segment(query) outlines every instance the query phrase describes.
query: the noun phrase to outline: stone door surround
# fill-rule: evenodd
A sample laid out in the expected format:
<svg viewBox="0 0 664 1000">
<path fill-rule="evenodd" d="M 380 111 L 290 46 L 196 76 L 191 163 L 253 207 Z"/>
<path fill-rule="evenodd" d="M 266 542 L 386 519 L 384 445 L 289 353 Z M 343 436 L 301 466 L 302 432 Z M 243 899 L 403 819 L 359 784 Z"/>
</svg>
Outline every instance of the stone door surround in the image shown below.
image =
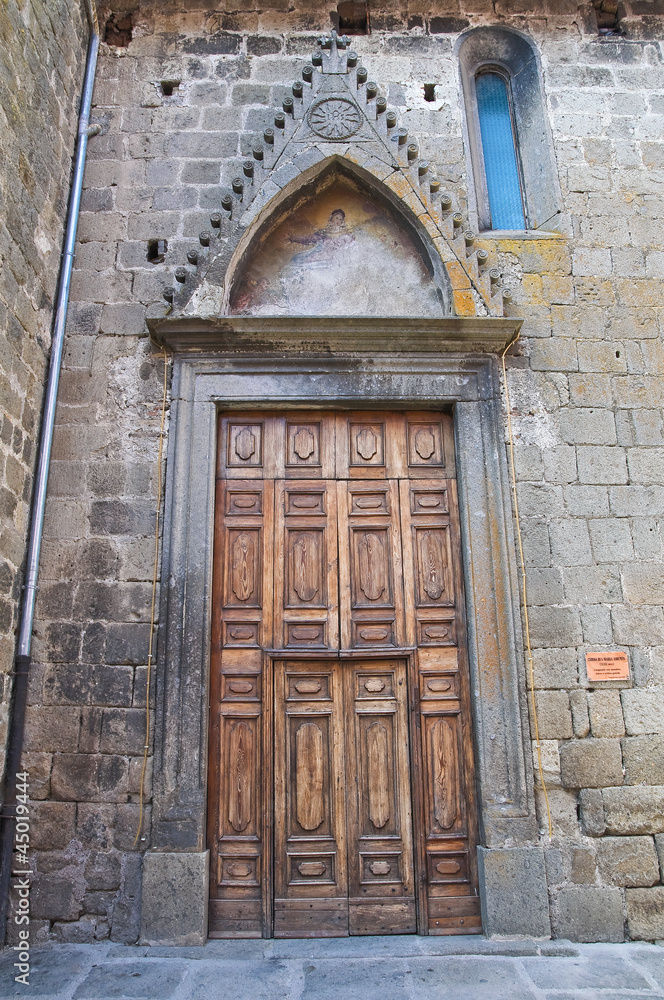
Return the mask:
<svg viewBox="0 0 664 1000">
<path fill-rule="evenodd" d="M 462 549 L 466 593 L 469 656 L 476 745 L 480 831 L 479 865 L 483 923 L 486 933 L 551 935 L 542 851 L 538 849 L 523 677 L 518 592 L 496 354 L 515 338 L 522 321 L 510 318 L 378 319 L 167 319 L 156 317 L 148 322 L 153 340 L 174 350 L 162 561 L 162 578 L 156 696 L 152 844 L 144 863 L 142 940 L 146 943 L 201 944 L 207 936 L 206 766 L 217 416 L 219 408 L 295 407 L 451 409 L 454 416 Z M 530 899 L 527 908 L 519 904 L 515 894 Z"/>
</svg>

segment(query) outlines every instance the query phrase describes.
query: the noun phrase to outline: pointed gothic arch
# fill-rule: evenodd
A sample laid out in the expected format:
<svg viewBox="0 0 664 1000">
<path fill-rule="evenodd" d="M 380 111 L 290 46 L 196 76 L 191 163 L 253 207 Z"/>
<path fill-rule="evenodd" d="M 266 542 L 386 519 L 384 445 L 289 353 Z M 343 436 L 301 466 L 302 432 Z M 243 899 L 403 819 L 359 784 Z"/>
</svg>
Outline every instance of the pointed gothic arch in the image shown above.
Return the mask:
<svg viewBox="0 0 664 1000">
<path fill-rule="evenodd" d="M 324 157 L 290 181 L 267 201 L 258 192 L 253 204 L 241 220 L 244 225 L 236 243 L 225 274 L 222 311 L 224 315 L 238 311 L 234 307 L 242 280 L 255 257 L 261 254 L 270 238 L 294 215 L 336 188 L 355 193 L 356 198 L 364 198 L 384 215 L 383 234 L 376 236 L 376 249 L 379 253 L 374 265 L 377 295 L 380 293 L 380 256 L 385 266 L 391 262 L 389 254 L 380 254 L 380 241 L 390 231 L 401 234 L 404 245 L 401 256 L 416 282 L 416 257 L 422 264 L 422 283 L 419 290 L 414 283 L 412 289 L 413 300 L 418 293 L 428 301 L 428 315 L 446 316 L 452 314 L 452 299 L 449 276 L 442 256 L 421 217 L 417 215 L 410 203 L 373 173 L 358 164 L 351 148 L 345 153 Z M 418 315 L 418 305 L 414 300 L 408 314 Z M 371 249 L 370 241 L 365 238 L 364 252 Z M 384 307 L 382 312 L 386 315 L 395 311 Z M 372 310 L 373 315 L 381 315 L 381 308 Z"/>
</svg>

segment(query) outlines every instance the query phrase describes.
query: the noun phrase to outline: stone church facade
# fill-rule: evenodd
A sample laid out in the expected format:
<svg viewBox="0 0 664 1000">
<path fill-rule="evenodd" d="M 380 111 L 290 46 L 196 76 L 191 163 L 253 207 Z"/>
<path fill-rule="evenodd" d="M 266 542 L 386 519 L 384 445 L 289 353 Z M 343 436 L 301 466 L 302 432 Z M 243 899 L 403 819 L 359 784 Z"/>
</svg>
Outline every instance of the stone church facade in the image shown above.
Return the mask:
<svg viewBox="0 0 664 1000">
<path fill-rule="evenodd" d="M 400 932 L 548 936 L 587 941 L 664 939 L 664 683 L 662 225 L 663 9 L 657 0 L 594 3 L 457 0 L 440 4 L 239 5 L 231 11 L 194 0 L 124 0 L 100 9 L 33 2 L 7 4 L 0 21 L 13 57 L 1 72 L 8 153 L 0 175 L 6 217 L 2 237 L 2 657 L 5 733 L 11 726 L 11 680 L 42 398 L 86 47 L 96 22 L 100 45 L 49 478 L 23 748 L 30 780 L 33 863 L 32 928 L 37 940 L 202 944 L 206 938 Z M 586 655 L 623 653 L 627 675 L 598 680 Z"/>
</svg>

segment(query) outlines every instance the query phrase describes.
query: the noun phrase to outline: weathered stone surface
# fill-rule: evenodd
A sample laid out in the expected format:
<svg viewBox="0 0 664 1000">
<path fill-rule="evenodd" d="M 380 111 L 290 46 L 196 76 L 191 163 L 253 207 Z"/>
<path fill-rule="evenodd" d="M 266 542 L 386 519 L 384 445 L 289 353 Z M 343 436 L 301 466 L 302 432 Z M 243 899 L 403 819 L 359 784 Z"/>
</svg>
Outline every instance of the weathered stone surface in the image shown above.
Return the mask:
<svg viewBox="0 0 664 1000">
<path fill-rule="evenodd" d="M 658 886 L 648 889 L 626 889 L 627 924 L 629 937 L 635 940 L 662 940 L 664 936 L 664 886 Z"/>
<path fill-rule="evenodd" d="M 650 834 L 664 832 L 664 786 L 630 786 L 621 788 L 607 788 L 602 792 L 607 832 L 611 834 L 624 835 Z"/>
<path fill-rule="evenodd" d="M 582 831 L 586 836 L 601 837 L 605 833 L 606 827 L 602 790 L 596 789 L 582 789 L 579 793 L 579 815 Z"/>
<path fill-rule="evenodd" d="M 664 785 L 664 735 L 654 735 L 627 737 L 621 741 L 626 784 Z"/>
<path fill-rule="evenodd" d="M 653 886 L 659 879 L 659 867 L 653 839 L 645 836 L 634 836 L 630 837 L 602 837 L 597 844 L 597 865 L 603 882 L 609 885 L 635 887 Z"/>
<path fill-rule="evenodd" d="M 528 934 L 534 936 L 549 937 L 551 932 L 546 885 L 546 874 L 543 852 L 538 848 L 517 848 L 505 850 L 497 849 L 490 850 L 480 847 L 478 851 L 483 922 L 485 932 L 489 935 L 501 935 Z"/>
<path fill-rule="evenodd" d="M 648 733 L 664 733 L 664 691 L 657 689 L 641 689 L 635 688 L 621 692 L 622 706 L 625 719 L 625 728 L 628 735 L 638 735 Z"/>
<path fill-rule="evenodd" d="M 199 945 L 205 942 L 207 935 L 207 919 L 209 852 L 199 853 L 158 853 L 148 852 L 144 857 L 140 936 L 141 943 L 156 945 Z"/>
<path fill-rule="evenodd" d="M 623 716 L 619 690 L 602 690 L 590 692 L 588 696 L 589 712 L 592 735 L 596 737 L 607 737 L 622 736 L 624 732 Z"/>
<path fill-rule="evenodd" d="M 614 785 L 621 785 L 623 781 L 621 750 L 619 740 L 586 738 L 565 743 L 561 748 L 561 770 L 563 786 L 571 788 L 601 788 Z"/>
<path fill-rule="evenodd" d="M 602 888 L 585 886 L 581 888 L 561 888 L 556 895 L 553 922 L 555 936 L 575 941 L 589 942 L 598 941 L 624 941 L 622 894 L 618 888 Z"/>
</svg>

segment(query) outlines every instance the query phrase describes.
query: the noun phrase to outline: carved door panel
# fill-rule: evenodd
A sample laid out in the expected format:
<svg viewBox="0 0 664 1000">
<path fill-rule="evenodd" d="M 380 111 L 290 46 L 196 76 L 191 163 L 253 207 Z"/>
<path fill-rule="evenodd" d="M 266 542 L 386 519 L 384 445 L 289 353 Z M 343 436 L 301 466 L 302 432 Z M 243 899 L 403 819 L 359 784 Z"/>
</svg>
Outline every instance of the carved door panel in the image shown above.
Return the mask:
<svg viewBox="0 0 664 1000">
<path fill-rule="evenodd" d="M 349 933 L 362 935 L 375 934 L 416 933 L 415 890 L 413 862 L 406 660 L 373 660 L 344 663 L 346 704 L 346 782 L 348 829 L 349 900 Z"/>
<path fill-rule="evenodd" d="M 338 665 L 335 661 L 280 662 L 275 667 L 275 798 L 274 937 L 345 936 L 348 932 L 347 866 L 346 853 L 346 813 L 344 779 L 343 693 Z"/>
<path fill-rule="evenodd" d="M 263 920 L 262 881 L 265 877 L 266 803 L 261 764 L 264 753 L 262 647 L 272 645 L 273 515 L 273 482 L 269 480 L 217 479 L 215 568 L 213 591 L 212 656 L 214 667 L 211 683 L 210 743 L 217 749 L 210 760 L 210 804 L 208 814 L 208 837 L 211 848 L 210 932 L 230 936 L 260 936 Z"/>
<path fill-rule="evenodd" d="M 463 604 L 460 593 L 461 569 L 459 563 L 458 512 L 455 480 L 437 479 L 400 481 L 400 499 L 406 602 L 407 642 L 417 647 L 417 674 L 413 681 L 418 709 L 415 722 L 420 736 L 415 760 L 422 777 L 419 824 L 420 834 L 418 867 L 423 871 L 426 894 L 421 910 L 427 910 L 427 925 L 430 933 L 472 933 L 481 931 L 475 851 L 477 842 L 472 737 L 470 726 L 468 673 L 465 658 L 465 644 L 458 639 L 464 632 Z"/>
<path fill-rule="evenodd" d="M 276 482 L 275 512 L 276 516 L 274 606 L 275 629 L 274 648 L 311 649 L 339 649 L 339 633 L 337 559 L 337 508 L 336 483 L 327 481 L 289 480 Z"/>
<path fill-rule="evenodd" d="M 339 599 L 342 649 L 383 649 L 387 647 L 403 647 L 405 643 L 401 541 L 400 535 L 398 483 L 392 480 L 338 482 L 339 540 Z"/>
</svg>

